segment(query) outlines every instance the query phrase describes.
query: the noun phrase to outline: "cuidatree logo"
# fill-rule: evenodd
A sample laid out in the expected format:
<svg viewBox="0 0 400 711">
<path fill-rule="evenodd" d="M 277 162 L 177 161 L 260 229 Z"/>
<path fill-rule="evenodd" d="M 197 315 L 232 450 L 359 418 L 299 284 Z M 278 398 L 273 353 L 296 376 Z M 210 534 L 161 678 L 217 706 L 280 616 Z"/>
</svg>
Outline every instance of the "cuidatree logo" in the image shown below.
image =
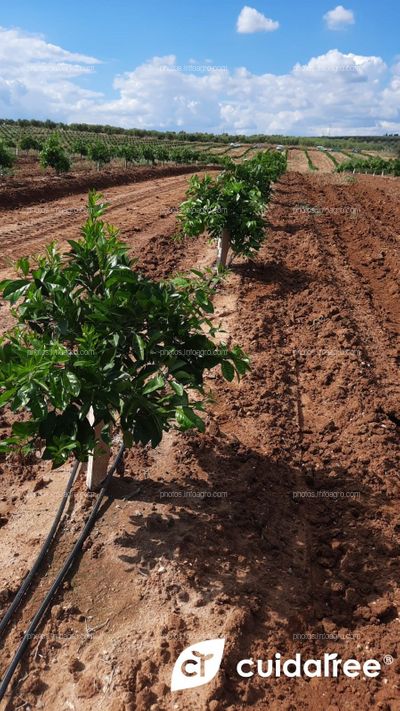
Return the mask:
<svg viewBox="0 0 400 711">
<path fill-rule="evenodd" d="M 303 660 L 301 653 L 295 653 L 294 658 L 282 659 L 281 654 L 277 652 L 272 659 L 265 660 L 249 658 L 240 660 L 236 666 L 236 671 L 239 677 L 249 678 L 254 676 L 276 678 L 283 676 L 290 678 L 309 677 L 329 677 L 336 678 L 341 674 L 349 678 L 355 678 L 361 675 L 365 678 L 374 678 L 380 675 L 382 667 L 379 661 L 372 658 L 368 659 L 362 663 L 355 659 L 340 659 L 338 653 L 325 652 L 322 659 L 309 659 Z M 179 656 L 174 666 L 171 683 L 171 690 L 175 691 L 193 688 L 210 682 L 215 676 L 220 668 L 226 639 L 214 639 L 200 642 L 185 649 Z M 392 655 L 386 655 L 383 660 L 386 665 L 393 662 Z"/>
<path fill-rule="evenodd" d="M 194 688 L 207 683 L 213 679 L 219 670 L 221 664 L 225 642 L 225 638 L 216 638 L 218 639 L 206 640 L 192 645 L 183 650 L 175 663 L 172 674 L 171 683 L 171 690 L 176 691 L 186 689 Z"/>
</svg>

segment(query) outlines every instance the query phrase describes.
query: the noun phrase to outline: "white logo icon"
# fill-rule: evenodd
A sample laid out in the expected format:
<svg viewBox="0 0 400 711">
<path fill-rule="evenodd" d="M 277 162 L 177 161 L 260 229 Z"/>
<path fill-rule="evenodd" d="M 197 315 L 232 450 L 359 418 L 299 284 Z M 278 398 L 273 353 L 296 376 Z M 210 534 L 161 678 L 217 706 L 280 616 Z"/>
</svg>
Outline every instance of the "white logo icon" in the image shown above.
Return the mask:
<svg viewBox="0 0 400 711">
<path fill-rule="evenodd" d="M 175 691 L 192 688 L 208 683 L 212 680 L 219 670 L 223 654 L 225 642 L 225 638 L 216 638 L 218 639 L 206 640 L 192 645 L 186 648 L 179 656 L 174 666 L 171 681 L 171 690 Z"/>
</svg>

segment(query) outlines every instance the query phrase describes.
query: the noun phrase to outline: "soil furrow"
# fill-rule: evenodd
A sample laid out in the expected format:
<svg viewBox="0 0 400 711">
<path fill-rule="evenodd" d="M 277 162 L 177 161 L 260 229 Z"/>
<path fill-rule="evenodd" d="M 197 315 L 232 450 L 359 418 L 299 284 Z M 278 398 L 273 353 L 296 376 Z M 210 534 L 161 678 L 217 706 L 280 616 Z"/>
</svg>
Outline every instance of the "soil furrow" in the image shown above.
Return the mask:
<svg viewBox="0 0 400 711">
<path fill-rule="evenodd" d="M 336 208 L 354 204 L 361 188 L 344 187 L 337 177 L 288 173 L 275 188 L 266 241 L 255 261 L 238 261 L 215 297 L 215 318 L 224 325 L 228 342 L 239 342 L 251 356 L 253 370 L 239 383 L 227 384 L 217 372 L 206 380 L 213 396 L 205 435 L 169 433 L 158 450 L 134 448 L 125 455 L 125 475 L 114 481 L 110 503 L 94 531 L 79 566 L 44 627 L 39 648 L 23 668 L 26 675 L 7 709 L 13 711 L 25 700 L 47 708 L 111 709 L 115 711 L 176 710 L 303 709 L 380 708 L 394 711 L 398 694 L 398 635 L 400 534 L 398 426 L 386 408 L 396 406 L 394 301 L 385 301 L 385 312 L 392 321 L 383 321 L 378 284 L 367 269 L 364 281 L 359 278 L 360 251 L 370 253 L 373 244 L 364 219 L 351 221 Z M 301 651 L 303 658 L 319 658 L 326 651 L 361 660 L 391 654 L 396 661 L 379 678 L 366 681 L 347 679 L 240 679 L 235 664 L 244 657 L 270 659 L 276 651 L 287 657 Z M 184 243 L 171 241 L 174 214 L 159 234 L 159 205 L 148 205 L 148 227 L 128 240 L 140 253 L 140 267 L 157 279 L 178 270 L 213 264 L 214 250 L 202 239 Z M 227 646 L 219 675 L 209 685 L 171 696 L 169 689 L 171 666 L 184 646 L 224 634 Z M 111 217 L 129 233 L 133 216 L 120 208 Z M 395 251 L 382 280 L 382 288 L 393 282 Z M 388 244 L 395 213 L 390 212 L 382 238 Z M 180 188 L 163 197 L 163 206 L 179 196 Z M 325 208 L 317 214 L 300 206 Z M 375 183 L 363 180 L 373 194 Z M 78 506 L 86 500 L 78 493 Z"/>
</svg>

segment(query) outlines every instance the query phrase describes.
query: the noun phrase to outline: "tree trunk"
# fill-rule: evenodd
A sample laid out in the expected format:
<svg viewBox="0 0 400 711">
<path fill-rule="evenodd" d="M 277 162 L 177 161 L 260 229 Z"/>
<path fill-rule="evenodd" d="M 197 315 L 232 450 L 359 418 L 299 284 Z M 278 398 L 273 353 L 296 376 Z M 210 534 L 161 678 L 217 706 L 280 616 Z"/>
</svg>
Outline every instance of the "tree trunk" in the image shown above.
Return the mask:
<svg viewBox="0 0 400 711">
<path fill-rule="evenodd" d="M 104 422 L 100 422 L 95 427 L 95 436 L 98 441 L 94 455 L 90 455 L 86 467 L 86 482 L 87 488 L 91 491 L 99 491 L 103 482 L 106 477 L 111 453 L 109 446 L 101 438 L 101 432 L 104 426 Z M 92 407 L 88 414 L 89 423 L 93 425 L 95 418 Z"/>
<path fill-rule="evenodd" d="M 222 232 L 221 236 L 218 240 L 217 253 L 217 267 L 221 266 L 225 267 L 227 262 L 227 258 L 230 246 L 230 232 L 228 228 L 224 228 Z"/>
</svg>

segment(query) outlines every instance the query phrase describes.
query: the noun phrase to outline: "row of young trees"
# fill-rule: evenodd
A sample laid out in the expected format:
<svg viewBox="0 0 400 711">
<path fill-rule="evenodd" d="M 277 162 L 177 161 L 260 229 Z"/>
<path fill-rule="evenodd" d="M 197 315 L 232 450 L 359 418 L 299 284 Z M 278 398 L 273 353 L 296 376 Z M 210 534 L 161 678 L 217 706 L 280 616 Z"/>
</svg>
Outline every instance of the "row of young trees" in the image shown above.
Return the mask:
<svg viewBox="0 0 400 711">
<path fill-rule="evenodd" d="M 397 158 L 388 160 L 378 157 L 358 158 L 351 158 L 348 160 L 341 163 L 337 168 L 337 172 L 351 172 L 377 174 L 400 176 L 400 156 Z"/>
<path fill-rule="evenodd" d="M 82 158 L 87 158 L 95 163 L 98 168 L 108 163 L 114 158 L 121 158 L 124 162 L 126 168 L 130 164 L 147 163 L 153 165 L 160 163 L 170 163 L 185 164 L 196 163 L 224 165 L 225 161 L 224 157 L 189 147 L 172 147 L 142 143 L 129 143 L 111 146 L 100 140 L 89 142 L 79 138 L 72 142 L 69 151 L 64 147 L 59 134 L 54 133 L 43 143 L 30 135 L 23 135 L 18 144 L 18 148 L 28 152 L 32 150 L 39 152 L 39 160 L 43 168 L 52 167 L 58 174 L 68 172 L 71 168 L 73 155 L 78 155 Z M 0 143 L 0 170 L 9 170 L 15 164 L 15 157 L 4 143 Z"/>
<path fill-rule="evenodd" d="M 202 179 L 195 175 L 191 179 L 186 201 L 182 203 L 178 217 L 181 225 L 181 236 L 196 237 L 205 232 L 217 243 L 217 265 L 223 267 L 227 265 L 229 254 L 231 252 L 230 264 L 235 256 L 251 257 L 258 251 L 265 236 L 264 211 L 271 194 L 271 186 L 287 169 L 287 155 L 275 152 L 263 152 L 237 165 L 231 161 L 223 172 L 214 178 L 207 175 Z"/>
<path fill-rule="evenodd" d="M 108 125 L 77 123 L 67 124 L 50 120 L 42 121 L 35 119 L 0 119 L 0 128 L 7 129 L 11 133 L 31 128 L 45 131 L 56 130 L 66 134 L 77 132 L 113 137 L 114 136 L 122 136 L 169 142 L 174 141 L 196 143 L 200 142 L 225 144 L 234 143 L 282 144 L 290 146 L 315 146 L 322 145 L 332 150 L 349 149 L 354 148 L 376 150 L 399 150 L 400 142 L 399 134 L 395 133 L 382 136 L 320 136 L 313 137 L 295 136 L 257 134 L 250 135 L 221 133 L 217 134 L 203 132 L 171 131 L 164 131 L 136 128 L 129 129 Z"/>
<path fill-rule="evenodd" d="M 89 194 L 88 215 L 79 240 L 69 240 L 70 250 L 62 255 L 54 243 L 41 258 L 21 258 L 17 264 L 19 278 L 5 280 L 0 285 L 3 297 L 13 305 L 17 321 L 16 327 L 3 336 L 0 352 L 0 408 L 7 406 L 25 417 L 13 424 L 11 436 L 0 444 L 0 450 L 7 453 L 16 449 L 25 453 L 39 450 L 57 468 L 72 454 L 82 461 L 111 441 L 112 427 L 120 428 L 126 446 L 136 443 L 158 445 L 164 433 L 173 425 L 182 430 L 194 428 L 204 431 L 204 422 L 201 416 L 208 398 L 204 380 L 206 372 L 218 366 L 227 382 L 243 376 L 249 368 L 249 359 L 240 347 L 217 341 L 218 330 L 212 322 L 213 307 L 212 298 L 216 285 L 223 277 L 219 270 L 198 270 L 157 282 L 152 281 L 138 271 L 116 229 L 103 220 L 107 206 L 95 192 Z M 250 256 L 258 250 L 265 236 L 263 213 L 271 192 L 271 185 L 286 168 L 283 155 L 265 154 L 236 166 L 232 165 L 216 178 L 192 179 L 186 200 L 181 207 L 179 218 L 183 233 L 193 237 L 207 230 L 211 239 L 221 240 L 225 229 L 229 236 L 229 246 L 234 254 Z M 94 412 L 94 420 L 87 418 L 90 411 Z"/>
</svg>

